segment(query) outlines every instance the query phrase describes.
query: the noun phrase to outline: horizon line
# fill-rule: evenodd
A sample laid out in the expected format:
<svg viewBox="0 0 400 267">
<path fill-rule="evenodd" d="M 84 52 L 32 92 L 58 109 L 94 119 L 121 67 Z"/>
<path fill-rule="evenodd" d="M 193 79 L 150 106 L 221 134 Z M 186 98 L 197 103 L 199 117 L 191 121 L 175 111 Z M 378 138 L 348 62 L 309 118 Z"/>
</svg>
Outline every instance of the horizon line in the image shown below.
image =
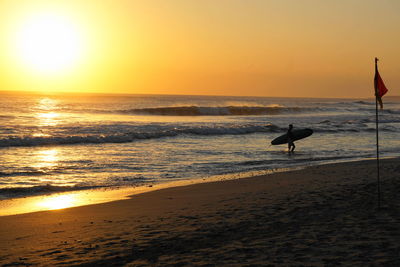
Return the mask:
<svg viewBox="0 0 400 267">
<path fill-rule="evenodd" d="M 219 95 L 197 94 L 168 94 L 146 93 L 141 94 L 139 93 L 125 93 L 121 92 L 121 93 L 117 92 L 113 93 L 97 92 L 68 92 L 64 91 L 54 92 L 38 92 L 34 91 L 12 90 L 0 90 L 0 94 L 8 94 L 13 95 L 11 94 L 20 95 L 18 94 L 33 95 L 47 96 L 58 95 L 84 95 L 88 96 L 92 95 L 105 96 L 192 96 L 197 97 L 201 96 L 208 97 L 245 97 L 268 98 L 296 98 L 319 99 L 371 99 L 375 96 L 367 97 L 318 97 L 296 96 L 271 96 L 249 95 Z M 393 95 L 389 96 L 385 96 L 385 98 L 392 97 L 400 97 L 400 95 Z"/>
</svg>

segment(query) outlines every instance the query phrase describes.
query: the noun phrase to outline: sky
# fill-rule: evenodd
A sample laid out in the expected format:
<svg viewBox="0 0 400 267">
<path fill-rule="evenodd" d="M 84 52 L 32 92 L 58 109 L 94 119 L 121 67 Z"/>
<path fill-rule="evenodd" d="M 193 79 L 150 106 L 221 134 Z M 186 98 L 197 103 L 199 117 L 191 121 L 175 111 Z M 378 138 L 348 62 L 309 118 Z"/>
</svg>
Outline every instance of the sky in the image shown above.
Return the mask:
<svg viewBox="0 0 400 267">
<path fill-rule="evenodd" d="M 397 90 L 400 86 L 400 0 L 168 0 L 57 0 L 0 0 L 0 90 L 13 91 L 53 92 L 87 92 L 144 94 L 229 95 L 299 97 L 373 97 L 374 56 L 379 58 L 379 70 L 389 90 L 388 95 L 399 95 Z"/>
</svg>

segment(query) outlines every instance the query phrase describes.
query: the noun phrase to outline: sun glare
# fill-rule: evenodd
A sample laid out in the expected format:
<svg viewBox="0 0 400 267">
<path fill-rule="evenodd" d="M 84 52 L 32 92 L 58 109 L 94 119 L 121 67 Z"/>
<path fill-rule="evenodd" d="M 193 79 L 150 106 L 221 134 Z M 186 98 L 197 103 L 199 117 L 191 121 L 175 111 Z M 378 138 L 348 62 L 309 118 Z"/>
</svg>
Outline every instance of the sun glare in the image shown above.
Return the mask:
<svg viewBox="0 0 400 267">
<path fill-rule="evenodd" d="M 71 19 L 60 14 L 46 13 L 38 13 L 26 18 L 20 23 L 19 28 L 16 32 L 15 45 L 16 52 L 22 64 L 34 71 L 46 74 L 60 74 L 74 67 L 82 56 L 83 51 L 83 39 L 78 28 Z"/>
<path fill-rule="evenodd" d="M 38 203 L 38 205 L 48 210 L 64 209 L 65 208 L 72 207 L 77 202 L 76 197 L 74 194 L 67 194 L 65 195 L 58 195 L 47 198 L 43 201 Z"/>
</svg>

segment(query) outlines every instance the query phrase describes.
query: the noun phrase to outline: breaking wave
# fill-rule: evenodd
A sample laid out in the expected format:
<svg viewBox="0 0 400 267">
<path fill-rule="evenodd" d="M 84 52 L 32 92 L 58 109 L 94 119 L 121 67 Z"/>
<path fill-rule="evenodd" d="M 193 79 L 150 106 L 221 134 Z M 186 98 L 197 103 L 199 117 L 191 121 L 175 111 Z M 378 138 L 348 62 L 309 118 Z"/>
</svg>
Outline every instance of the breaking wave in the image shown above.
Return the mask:
<svg viewBox="0 0 400 267">
<path fill-rule="evenodd" d="M 79 144 L 89 144 L 112 143 L 125 143 L 132 142 L 136 140 L 161 138 L 164 137 L 171 137 L 185 134 L 200 135 L 206 136 L 211 135 L 235 135 L 248 134 L 260 132 L 280 132 L 284 130 L 277 126 L 269 124 L 271 125 L 246 125 L 228 126 L 206 127 L 207 126 L 173 128 L 168 130 L 164 130 L 143 132 L 130 132 L 122 134 L 100 135 L 70 136 L 50 137 L 46 136 L 42 137 L 34 137 L 30 136 L 20 137 L 9 137 L 0 139 L 0 147 L 34 146 L 58 145 Z"/>
<path fill-rule="evenodd" d="M 98 188 L 102 186 L 65 186 L 43 185 L 37 185 L 39 186 L 22 187 L 0 188 L 0 199 L 2 198 L 19 197 L 39 195 L 44 195 L 48 194 L 68 192 L 73 191 L 86 190 Z"/>
<path fill-rule="evenodd" d="M 214 107 L 188 106 L 180 106 L 176 107 L 169 107 L 147 108 L 136 109 L 122 110 L 118 111 L 121 113 L 140 115 L 147 115 L 170 116 L 235 116 L 258 115 L 276 115 L 285 113 L 302 112 L 312 111 L 316 109 L 314 108 L 288 107 L 276 106 L 236 106 Z"/>
<path fill-rule="evenodd" d="M 236 124 L 232 125 L 192 126 L 173 126 L 165 128 L 164 127 L 156 129 L 150 127 L 146 129 L 137 129 L 130 131 L 127 129 L 122 133 L 104 133 L 85 135 L 80 134 L 61 136 L 11 136 L 0 138 L 0 147 L 29 147 L 40 146 L 63 145 L 86 144 L 121 143 L 127 143 L 139 140 L 152 139 L 185 135 L 209 136 L 214 135 L 218 136 L 227 135 L 241 135 L 257 133 L 285 133 L 286 127 L 281 127 L 271 124 L 264 125 L 244 124 Z M 373 132 L 375 128 L 368 124 L 373 119 L 364 119 L 360 121 L 347 121 L 339 123 L 328 120 L 322 121 L 310 126 L 315 132 L 324 133 L 357 132 Z M 381 125 L 381 131 L 388 132 L 393 132 L 398 130 L 390 125 Z M 393 118 L 381 119 L 381 123 L 388 122 L 399 122 Z M 7 176 L 5 174 L 0 173 L 0 176 Z"/>
</svg>

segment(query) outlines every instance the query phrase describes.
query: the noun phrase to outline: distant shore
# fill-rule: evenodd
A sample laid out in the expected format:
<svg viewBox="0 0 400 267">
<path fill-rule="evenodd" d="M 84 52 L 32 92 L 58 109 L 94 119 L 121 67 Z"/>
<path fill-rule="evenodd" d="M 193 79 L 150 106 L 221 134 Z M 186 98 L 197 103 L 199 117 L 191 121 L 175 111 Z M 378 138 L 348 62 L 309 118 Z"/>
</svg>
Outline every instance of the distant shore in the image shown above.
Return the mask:
<svg viewBox="0 0 400 267">
<path fill-rule="evenodd" d="M 398 178 L 400 158 L 381 160 L 382 187 L 382 208 L 377 210 L 376 164 L 371 160 L 314 166 L 300 170 L 275 173 L 270 175 L 168 188 L 132 196 L 130 199 L 60 210 L 0 217 L 0 265 L 89 265 L 166 266 L 170 265 L 183 266 L 187 265 L 208 266 L 282 265 L 333 266 L 337 265 L 360 266 L 371 264 L 396 266 L 400 264 L 399 251 L 400 230 L 398 226 L 400 219 L 400 182 Z"/>
</svg>

